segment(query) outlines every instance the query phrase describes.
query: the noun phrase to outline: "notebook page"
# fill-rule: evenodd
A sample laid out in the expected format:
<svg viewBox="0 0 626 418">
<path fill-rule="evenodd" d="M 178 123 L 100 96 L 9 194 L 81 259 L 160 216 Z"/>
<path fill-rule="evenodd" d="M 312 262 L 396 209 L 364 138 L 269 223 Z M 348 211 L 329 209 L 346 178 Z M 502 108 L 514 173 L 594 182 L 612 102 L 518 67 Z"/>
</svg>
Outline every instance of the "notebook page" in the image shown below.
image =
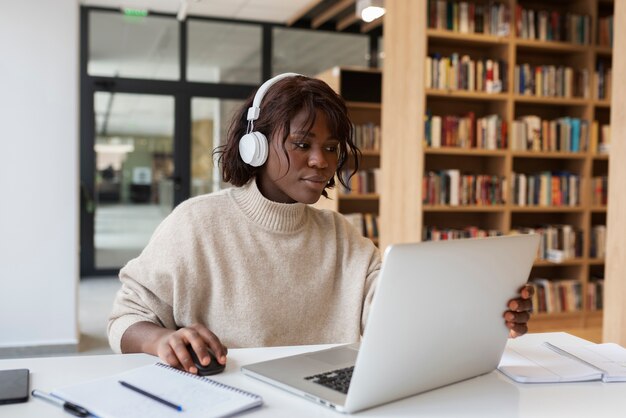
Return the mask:
<svg viewBox="0 0 626 418">
<path fill-rule="evenodd" d="M 517 382 L 528 383 L 571 382 L 580 381 L 601 380 L 602 372 L 574 359 L 557 353 L 543 344 L 534 346 L 519 348 L 506 347 L 498 368 L 501 372 Z"/>
<path fill-rule="evenodd" d="M 599 369 L 604 372 L 603 381 L 607 382 L 626 381 L 626 349 L 618 344 L 609 343 L 603 344 L 593 344 L 578 346 L 558 346 L 558 348 L 571 354 Z"/>
<path fill-rule="evenodd" d="M 117 375 L 56 390 L 53 394 L 89 409 L 93 413 L 103 418 L 132 418 L 140 416 L 155 418 L 183 417 L 187 418 L 204 417 L 222 417 L 260 405 L 263 401 L 260 397 L 221 384 L 215 381 L 186 373 L 158 363 L 126 371 Z M 182 405 L 184 414 L 122 386 L 120 380 L 127 382 L 177 405 Z"/>
</svg>

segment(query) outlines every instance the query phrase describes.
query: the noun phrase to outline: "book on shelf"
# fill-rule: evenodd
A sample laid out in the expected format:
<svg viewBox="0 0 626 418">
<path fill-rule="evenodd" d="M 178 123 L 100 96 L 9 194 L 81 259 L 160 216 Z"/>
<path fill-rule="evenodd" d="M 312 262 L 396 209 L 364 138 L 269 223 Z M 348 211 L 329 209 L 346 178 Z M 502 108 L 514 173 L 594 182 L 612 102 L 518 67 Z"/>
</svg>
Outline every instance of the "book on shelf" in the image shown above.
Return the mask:
<svg viewBox="0 0 626 418">
<path fill-rule="evenodd" d="M 525 151 L 548 152 L 552 151 L 567 152 L 582 152 L 588 148 L 590 129 L 588 121 L 570 117 L 563 117 L 553 120 L 542 120 L 539 116 L 533 115 L 526 115 L 518 118 L 512 122 L 511 135 L 511 149 L 515 151 L 520 150 Z"/>
<path fill-rule="evenodd" d="M 437 171 L 430 171 L 423 176 L 422 183 L 423 203 L 433 205 L 465 206 L 470 205 L 489 205 L 504 204 L 505 188 L 506 182 L 504 176 L 487 175 L 461 174 L 459 170 L 455 169 Z"/>
<path fill-rule="evenodd" d="M 610 124 L 605 124 L 599 125 L 598 121 L 593 121 L 591 125 L 590 140 L 590 151 L 595 154 L 608 154 L 610 147 L 610 138 L 611 134 L 610 129 Z"/>
<path fill-rule="evenodd" d="M 582 310 L 582 285 L 580 281 L 575 279 L 562 279 L 532 278 L 528 283 L 536 289 L 533 298 L 533 302 L 534 312 L 545 313 L 572 312 L 578 312 Z"/>
<path fill-rule="evenodd" d="M 590 249 L 590 258 L 599 258 L 603 259 L 606 255 L 606 237 L 607 239 L 606 225 L 594 225 L 591 230 Z"/>
<path fill-rule="evenodd" d="M 508 141 L 508 131 L 506 122 L 498 115 L 494 114 L 476 119 L 474 112 L 469 112 L 464 116 L 449 115 L 439 116 L 433 115 L 428 111 L 425 118 L 425 135 L 426 147 L 435 148 L 448 147 L 470 149 L 486 149 L 491 150 L 502 149 L 506 149 Z"/>
<path fill-rule="evenodd" d="M 461 56 L 457 53 L 453 53 L 449 57 L 445 57 L 438 53 L 426 57 L 425 84 L 427 88 L 446 90 L 455 90 L 474 91 L 492 93 L 500 93 L 504 91 L 507 84 L 507 64 L 505 60 L 485 59 L 474 60 L 466 54 Z"/>
<path fill-rule="evenodd" d="M 380 193 L 380 171 L 379 167 L 374 169 L 360 170 L 351 177 L 348 183 L 349 189 L 342 185 L 340 185 L 340 189 L 341 193 L 346 195 L 355 194 L 361 194 Z M 348 178 L 351 173 L 351 169 L 344 169 L 344 178 Z"/>
<path fill-rule="evenodd" d="M 612 14 L 611 16 L 601 17 L 598 20 L 598 44 L 601 46 L 606 46 L 613 47 L 613 29 L 614 19 Z"/>
<path fill-rule="evenodd" d="M 590 381 L 619 382 L 626 381 L 626 349 L 617 344 L 611 343 L 598 344 L 558 345 L 547 341 L 529 346 L 524 346 L 513 342 L 507 344 L 499 365 L 498 370 L 516 382 L 525 383 L 550 383 Z"/>
<path fill-rule="evenodd" d="M 594 97 L 595 99 L 604 100 L 610 100 L 610 96 L 612 87 L 612 68 L 607 68 L 607 64 L 603 60 L 599 60 L 596 66 L 593 78 L 593 85 L 595 94 Z"/>
<path fill-rule="evenodd" d="M 428 0 L 428 27 L 434 29 L 440 29 L 463 33 L 480 33 L 491 34 L 501 36 L 507 36 L 509 32 L 509 16 L 508 7 L 503 3 L 493 1 L 486 4 L 481 2 L 475 2 L 443 0 Z"/>
<path fill-rule="evenodd" d="M 587 290 L 586 294 L 587 300 L 587 306 L 589 311 L 600 311 L 603 309 L 604 277 L 598 277 L 592 276 L 587 285 Z"/>
<path fill-rule="evenodd" d="M 556 262 L 562 262 L 569 259 L 579 258 L 583 256 L 583 231 L 571 225 L 563 224 L 555 224 L 551 225 L 545 225 L 537 227 L 516 227 L 511 229 L 511 234 L 539 234 L 541 239 L 538 247 L 537 258 L 540 260 L 546 260 Z"/>
<path fill-rule="evenodd" d="M 379 234 L 378 218 L 378 214 L 368 213 L 350 213 L 346 214 L 343 214 L 346 219 L 367 238 L 374 239 L 378 238 Z"/>
<path fill-rule="evenodd" d="M 545 41 L 560 41 L 586 45 L 590 44 L 591 18 L 589 15 L 585 15 L 570 13 L 564 13 L 556 11 L 549 11 L 544 9 L 538 10 L 525 8 L 517 4 L 515 12 L 515 20 L 514 24 L 518 38 Z"/>
<path fill-rule="evenodd" d="M 381 130 L 380 126 L 373 123 L 368 123 L 364 124 L 353 124 L 353 141 L 358 148 L 362 151 L 380 151 L 381 141 Z"/>
<path fill-rule="evenodd" d="M 589 75 L 587 69 L 574 69 L 571 67 L 559 65 L 533 65 L 526 63 L 515 65 L 514 72 L 514 93 L 518 94 L 538 97 L 579 98 L 589 98 Z"/>
<path fill-rule="evenodd" d="M 436 241 L 457 239 L 478 238 L 497 236 L 503 235 L 502 231 L 490 229 L 491 230 L 482 229 L 475 226 L 468 226 L 462 229 L 446 228 L 439 228 L 435 226 L 425 226 L 422 231 L 422 241 Z"/>
<path fill-rule="evenodd" d="M 596 176 L 591 179 L 592 189 L 592 204 L 595 206 L 606 206 L 608 199 L 608 176 Z"/>
<path fill-rule="evenodd" d="M 531 174 L 513 173 L 512 185 L 512 189 L 513 204 L 521 207 L 530 206 L 551 206 L 574 207 L 580 205 L 580 176 L 566 171 L 560 172 L 553 172 L 545 171 L 539 173 Z"/>
</svg>

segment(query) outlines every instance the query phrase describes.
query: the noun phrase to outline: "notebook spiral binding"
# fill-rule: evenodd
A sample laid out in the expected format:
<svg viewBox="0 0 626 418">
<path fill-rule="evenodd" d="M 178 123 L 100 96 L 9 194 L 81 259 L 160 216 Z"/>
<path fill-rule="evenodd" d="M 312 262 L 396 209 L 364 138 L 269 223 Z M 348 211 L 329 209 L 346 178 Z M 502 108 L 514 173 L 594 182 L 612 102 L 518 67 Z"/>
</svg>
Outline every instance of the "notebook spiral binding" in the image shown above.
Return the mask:
<svg viewBox="0 0 626 418">
<path fill-rule="evenodd" d="M 210 379 L 206 377 L 193 374 L 187 372 L 183 370 L 178 369 L 166 364 L 157 361 L 156 365 L 160 367 L 164 368 L 179 374 L 183 374 L 190 377 L 198 380 L 203 381 L 217 387 L 241 394 L 249 397 L 255 399 L 260 399 L 260 396 L 246 391 L 223 383 Z"/>
</svg>

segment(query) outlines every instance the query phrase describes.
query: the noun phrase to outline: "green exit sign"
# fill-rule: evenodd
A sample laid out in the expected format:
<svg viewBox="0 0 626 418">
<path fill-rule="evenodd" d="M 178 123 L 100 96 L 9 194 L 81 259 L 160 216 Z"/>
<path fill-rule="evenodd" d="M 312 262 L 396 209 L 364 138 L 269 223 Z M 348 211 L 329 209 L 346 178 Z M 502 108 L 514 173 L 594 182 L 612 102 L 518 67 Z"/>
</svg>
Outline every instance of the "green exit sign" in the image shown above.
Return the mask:
<svg viewBox="0 0 626 418">
<path fill-rule="evenodd" d="M 146 17 L 148 14 L 148 10 L 142 9 L 126 8 L 122 8 L 122 12 L 125 16 L 134 17 Z"/>
</svg>

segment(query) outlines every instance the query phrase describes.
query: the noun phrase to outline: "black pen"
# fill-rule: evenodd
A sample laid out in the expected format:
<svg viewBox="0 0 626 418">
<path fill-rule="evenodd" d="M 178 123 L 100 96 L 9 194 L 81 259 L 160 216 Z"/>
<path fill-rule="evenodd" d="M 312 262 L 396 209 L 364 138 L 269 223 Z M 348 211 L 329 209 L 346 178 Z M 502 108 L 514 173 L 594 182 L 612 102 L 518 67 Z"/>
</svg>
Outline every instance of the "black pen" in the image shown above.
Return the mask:
<svg viewBox="0 0 626 418">
<path fill-rule="evenodd" d="M 47 401 L 61 407 L 66 411 L 76 416 L 81 417 L 86 417 L 92 414 L 88 410 L 78 405 L 69 402 L 62 399 L 46 393 L 42 392 L 38 390 L 33 390 L 31 393 L 33 397 L 36 397 Z"/>
<path fill-rule="evenodd" d="M 174 404 L 175 403 L 170 402 L 144 390 L 139 388 L 124 381 L 119 381 L 120 384 L 125 387 L 136 392 L 156 401 L 161 403 L 178 411 L 182 411 L 182 406 Z"/>
</svg>

